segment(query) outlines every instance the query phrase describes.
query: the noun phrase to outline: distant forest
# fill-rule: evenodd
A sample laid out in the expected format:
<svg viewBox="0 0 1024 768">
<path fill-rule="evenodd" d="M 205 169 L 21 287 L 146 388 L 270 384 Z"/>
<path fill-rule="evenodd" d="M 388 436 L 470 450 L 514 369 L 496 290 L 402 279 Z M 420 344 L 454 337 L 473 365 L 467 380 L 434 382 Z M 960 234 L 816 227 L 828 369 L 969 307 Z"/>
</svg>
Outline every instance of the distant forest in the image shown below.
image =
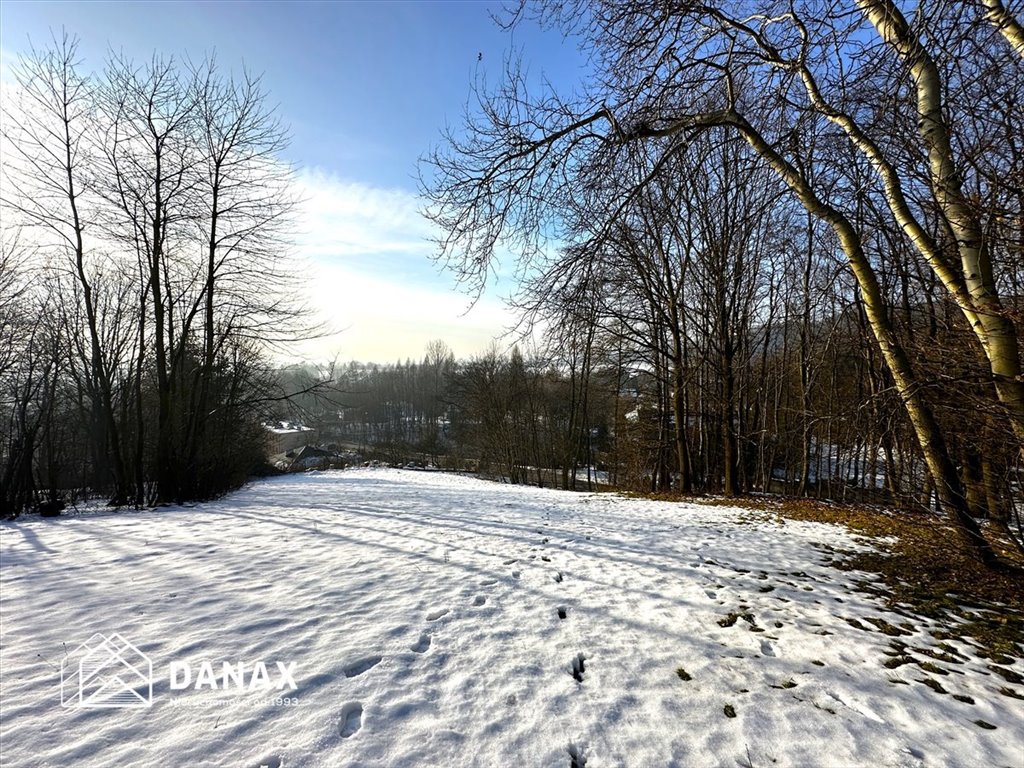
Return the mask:
<svg viewBox="0 0 1024 768">
<path fill-rule="evenodd" d="M 837 297 L 833 313 L 803 324 L 802 301 L 768 308 L 773 324 L 747 327 L 730 339 L 686 336 L 684 351 L 688 373 L 678 390 L 671 358 L 661 347 L 613 333 L 566 337 L 564 327 L 549 336 L 553 344 L 542 353 L 501 352 L 498 348 L 458 361 L 442 341 L 432 343 L 422 360 L 380 364 L 351 363 L 335 371 L 333 394 L 298 396 L 280 414 L 316 428 L 319 442 L 340 452 L 355 451 L 362 459 L 478 472 L 502 481 L 581 490 L 607 486 L 648 493 L 775 494 L 933 510 L 938 500 L 900 401 L 887 380 L 861 313 Z M 965 384 L 943 401 L 942 417 L 961 468 L 972 514 L 1020 529 L 1022 503 L 1020 466 L 1011 440 L 995 433 L 966 433 L 957 427 L 979 404 Z M 910 314 L 922 327 L 921 340 L 934 339 L 927 328 L 950 330 L 952 318 L 929 317 L 925 303 Z M 321 372 L 297 369 L 286 374 L 289 389 L 300 390 L 321 380 Z M 936 380 L 950 376 L 950 362 L 934 353 L 931 364 Z M 736 363 L 724 367 L 720 350 L 727 343 L 736 347 Z M 764 296 L 784 297 L 784 284 Z M 928 361 L 928 350 L 922 345 L 918 360 Z M 799 297 L 799 273 L 790 289 Z"/>
</svg>

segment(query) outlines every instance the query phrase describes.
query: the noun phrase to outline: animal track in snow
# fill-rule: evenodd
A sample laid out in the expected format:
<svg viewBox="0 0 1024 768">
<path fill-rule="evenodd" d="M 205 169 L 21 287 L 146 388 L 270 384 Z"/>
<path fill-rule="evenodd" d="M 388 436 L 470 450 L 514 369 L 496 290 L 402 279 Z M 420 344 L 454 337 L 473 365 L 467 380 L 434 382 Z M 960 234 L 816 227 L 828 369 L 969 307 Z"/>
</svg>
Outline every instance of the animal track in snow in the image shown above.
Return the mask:
<svg viewBox="0 0 1024 768">
<path fill-rule="evenodd" d="M 766 656 L 770 656 L 774 657 L 776 654 L 772 643 L 767 640 L 762 640 L 760 644 L 761 653 Z"/>
<path fill-rule="evenodd" d="M 567 608 L 561 606 L 557 608 L 557 613 L 560 620 L 565 620 L 567 617 Z"/>
<path fill-rule="evenodd" d="M 443 608 L 431 612 L 426 615 L 426 620 L 430 622 L 438 620 L 449 612 L 449 609 Z"/>
<path fill-rule="evenodd" d="M 348 738 L 352 736 L 360 730 L 362 723 L 363 708 L 359 702 L 352 702 L 345 705 L 341 710 L 339 726 L 339 734 L 344 738 Z"/>
<path fill-rule="evenodd" d="M 473 601 L 473 605 L 478 607 L 484 605 L 487 599 L 484 595 L 477 595 Z"/>
<path fill-rule="evenodd" d="M 256 768 L 284 768 L 284 763 L 281 757 L 277 755 L 271 755 L 262 758 L 258 762 Z"/>
<path fill-rule="evenodd" d="M 379 655 L 376 655 L 364 658 L 344 668 L 344 673 L 346 677 L 352 678 L 363 674 L 374 667 L 381 662 L 383 657 Z"/>
<path fill-rule="evenodd" d="M 554 581 L 557 583 L 562 583 L 563 579 L 563 575 L 561 572 L 557 572 L 554 577 Z"/>
<path fill-rule="evenodd" d="M 419 639 L 411 648 L 412 651 L 418 653 L 423 653 L 427 651 L 431 644 L 431 636 L 426 633 L 421 634 Z"/>
</svg>

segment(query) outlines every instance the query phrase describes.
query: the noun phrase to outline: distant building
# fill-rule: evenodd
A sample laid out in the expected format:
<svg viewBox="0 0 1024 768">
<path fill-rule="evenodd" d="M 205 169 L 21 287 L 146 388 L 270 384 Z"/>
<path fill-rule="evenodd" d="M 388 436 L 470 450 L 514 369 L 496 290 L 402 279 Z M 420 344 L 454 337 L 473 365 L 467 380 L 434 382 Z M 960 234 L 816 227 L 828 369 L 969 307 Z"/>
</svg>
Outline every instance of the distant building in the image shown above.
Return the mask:
<svg viewBox="0 0 1024 768">
<path fill-rule="evenodd" d="M 318 443 L 318 433 L 316 429 L 293 423 L 285 422 L 279 422 L 275 424 L 266 425 L 269 435 L 267 453 L 272 456 L 301 448 L 306 445 Z"/>
<path fill-rule="evenodd" d="M 301 448 L 289 451 L 277 459 L 275 466 L 279 469 L 292 472 L 314 469 L 324 469 L 333 466 L 342 466 L 343 462 L 340 456 L 332 451 L 324 450 L 310 445 L 306 445 Z"/>
</svg>

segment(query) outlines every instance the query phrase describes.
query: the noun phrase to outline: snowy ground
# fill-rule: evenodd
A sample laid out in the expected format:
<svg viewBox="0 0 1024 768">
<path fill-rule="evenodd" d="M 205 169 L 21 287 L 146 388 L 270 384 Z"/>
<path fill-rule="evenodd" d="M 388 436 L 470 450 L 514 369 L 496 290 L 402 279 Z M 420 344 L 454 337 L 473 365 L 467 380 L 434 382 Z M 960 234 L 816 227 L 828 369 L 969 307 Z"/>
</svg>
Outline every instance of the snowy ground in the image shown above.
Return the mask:
<svg viewBox="0 0 1024 768">
<path fill-rule="evenodd" d="M 1024 704 L 998 692 L 1009 685 L 964 643 L 949 641 L 961 658 L 944 662 L 919 656 L 950 675 L 931 674 L 912 664 L 886 669 L 891 639 L 866 620 L 906 621 L 849 585 L 866 575 L 836 571 L 815 544 L 856 549 L 847 532 L 825 524 L 758 521 L 741 511 L 490 484 L 436 473 L 364 470 L 286 477 L 256 483 L 223 501 L 189 508 L 23 520 L 0 526 L 2 757 L 3 766 L 610 766 L 937 766 L 1021 766 L 1024 753 Z M 153 664 L 152 708 L 112 709 L 61 706 L 60 666 L 95 633 L 119 633 L 146 654 Z M 195 673 L 203 662 L 266 663 L 281 691 L 172 690 L 168 665 L 187 663 Z M 912 648 L 935 649 L 927 619 L 900 640 Z M 276 674 L 275 661 L 292 667 L 296 691 Z M 945 694 L 918 682 L 938 680 Z"/>
</svg>

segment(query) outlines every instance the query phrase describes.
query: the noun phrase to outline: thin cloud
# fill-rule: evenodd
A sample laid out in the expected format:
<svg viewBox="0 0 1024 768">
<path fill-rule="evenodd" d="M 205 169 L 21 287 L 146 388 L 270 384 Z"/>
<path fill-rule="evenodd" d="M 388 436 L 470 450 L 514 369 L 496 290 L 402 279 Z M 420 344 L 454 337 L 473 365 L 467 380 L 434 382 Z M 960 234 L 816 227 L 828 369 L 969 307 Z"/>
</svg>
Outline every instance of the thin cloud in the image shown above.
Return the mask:
<svg viewBox="0 0 1024 768">
<path fill-rule="evenodd" d="M 303 200 L 300 213 L 300 245 L 307 255 L 330 260 L 392 255 L 417 259 L 417 267 L 428 265 L 431 248 L 429 223 L 420 215 L 416 196 L 404 190 L 382 189 L 357 182 L 343 180 L 318 170 L 299 173 L 296 183 L 298 191 Z M 366 261 L 362 267 L 372 270 L 372 262 Z"/>
<path fill-rule="evenodd" d="M 431 261 L 431 224 L 420 215 L 420 200 L 408 190 L 378 188 L 314 170 L 297 174 L 297 190 L 303 200 L 299 212 L 298 256 L 309 265 L 308 291 L 310 304 L 337 334 L 298 346 L 296 354 L 319 360 L 334 358 L 382 362 L 421 357 L 428 342 L 441 338 L 460 356 L 474 355 L 515 324 L 515 316 L 494 296 L 486 295 L 474 304 L 472 298 L 456 290 L 453 276 L 442 273 Z"/>
</svg>

